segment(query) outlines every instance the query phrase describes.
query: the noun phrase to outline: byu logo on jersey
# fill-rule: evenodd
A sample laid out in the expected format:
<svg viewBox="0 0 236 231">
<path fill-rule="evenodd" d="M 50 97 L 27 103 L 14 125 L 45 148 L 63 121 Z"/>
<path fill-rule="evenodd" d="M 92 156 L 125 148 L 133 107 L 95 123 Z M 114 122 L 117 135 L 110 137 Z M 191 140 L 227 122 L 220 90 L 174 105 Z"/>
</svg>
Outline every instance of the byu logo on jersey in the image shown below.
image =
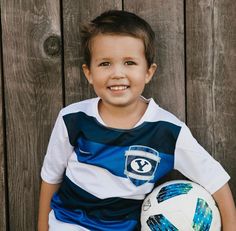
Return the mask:
<svg viewBox="0 0 236 231">
<path fill-rule="evenodd" d="M 149 147 L 145 146 L 137 145 L 133 145 L 135 146 L 130 146 L 129 150 L 125 152 L 126 159 L 125 174 L 131 181 L 131 182 L 137 186 L 139 186 L 153 179 L 154 178 L 154 174 L 158 165 L 160 161 L 159 153 L 155 150 Z"/>
</svg>

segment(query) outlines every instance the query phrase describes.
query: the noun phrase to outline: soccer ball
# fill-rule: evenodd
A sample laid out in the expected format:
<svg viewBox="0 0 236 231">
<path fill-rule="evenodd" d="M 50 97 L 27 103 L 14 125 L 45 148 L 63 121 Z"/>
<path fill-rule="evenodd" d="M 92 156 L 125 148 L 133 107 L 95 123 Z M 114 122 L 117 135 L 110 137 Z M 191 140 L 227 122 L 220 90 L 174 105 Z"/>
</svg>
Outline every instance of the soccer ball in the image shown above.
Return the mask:
<svg viewBox="0 0 236 231">
<path fill-rule="evenodd" d="M 221 231 L 221 221 L 219 211 L 213 198 L 203 187 L 193 182 L 185 180 L 173 180 L 175 181 L 170 181 L 163 184 L 154 189 L 145 199 L 142 206 L 141 217 L 141 230 L 144 231 Z"/>
</svg>

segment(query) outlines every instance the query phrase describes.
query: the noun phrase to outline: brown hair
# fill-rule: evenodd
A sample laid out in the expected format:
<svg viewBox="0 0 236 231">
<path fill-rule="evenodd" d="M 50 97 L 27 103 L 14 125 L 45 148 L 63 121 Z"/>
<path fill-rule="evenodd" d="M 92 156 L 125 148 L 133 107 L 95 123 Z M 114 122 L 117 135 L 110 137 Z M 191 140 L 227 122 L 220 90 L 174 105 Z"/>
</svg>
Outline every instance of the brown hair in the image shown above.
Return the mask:
<svg viewBox="0 0 236 231">
<path fill-rule="evenodd" d="M 126 35 L 141 39 L 143 41 L 145 49 L 145 56 L 149 67 L 154 62 L 155 52 L 155 47 L 154 43 L 155 39 L 155 34 L 152 29 L 150 25 L 144 20 L 138 16 L 132 13 L 126 11 L 116 10 L 110 10 L 112 11 L 107 11 L 103 13 L 97 17 L 89 23 L 82 26 L 81 28 L 82 50 L 83 48 L 84 58 L 85 64 L 90 67 L 91 56 L 91 52 L 90 45 L 92 38 L 99 34 L 124 35 Z"/>
</svg>

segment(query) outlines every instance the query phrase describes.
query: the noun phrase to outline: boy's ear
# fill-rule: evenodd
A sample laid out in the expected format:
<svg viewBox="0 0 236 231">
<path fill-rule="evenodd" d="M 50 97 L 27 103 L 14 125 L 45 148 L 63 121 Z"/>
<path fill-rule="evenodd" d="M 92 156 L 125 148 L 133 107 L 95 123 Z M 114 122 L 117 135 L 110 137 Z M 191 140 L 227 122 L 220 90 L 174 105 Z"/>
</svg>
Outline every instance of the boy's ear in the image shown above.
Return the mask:
<svg viewBox="0 0 236 231">
<path fill-rule="evenodd" d="M 89 67 L 85 64 L 83 64 L 82 67 L 84 74 L 89 83 L 92 84 L 93 82 L 92 83 L 92 78 L 91 73 Z"/>
<path fill-rule="evenodd" d="M 146 78 L 145 82 L 146 84 L 150 82 L 157 68 L 157 64 L 154 63 L 152 64 L 151 65 L 148 69 L 147 71 Z"/>
</svg>

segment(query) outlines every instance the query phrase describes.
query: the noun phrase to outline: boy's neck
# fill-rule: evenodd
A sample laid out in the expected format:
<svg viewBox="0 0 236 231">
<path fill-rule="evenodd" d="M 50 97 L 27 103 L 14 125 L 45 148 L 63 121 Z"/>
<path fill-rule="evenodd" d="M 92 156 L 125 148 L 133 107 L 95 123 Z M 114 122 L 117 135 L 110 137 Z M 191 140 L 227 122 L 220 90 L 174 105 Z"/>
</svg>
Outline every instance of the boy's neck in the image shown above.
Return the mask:
<svg viewBox="0 0 236 231">
<path fill-rule="evenodd" d="M 134 127 L 140 120 L 144 114 L 148 106 L 148 104 L 149 103 L 145 102 L 141 97 L 140 100 L 135 103 L 128 106 L 112 106 L 105 103 L 101 101 L 99 104 L 98 110 L 101 117 L 105 124 L 109 127 L 120 129 L 130 129 Z"/>
</svg>

